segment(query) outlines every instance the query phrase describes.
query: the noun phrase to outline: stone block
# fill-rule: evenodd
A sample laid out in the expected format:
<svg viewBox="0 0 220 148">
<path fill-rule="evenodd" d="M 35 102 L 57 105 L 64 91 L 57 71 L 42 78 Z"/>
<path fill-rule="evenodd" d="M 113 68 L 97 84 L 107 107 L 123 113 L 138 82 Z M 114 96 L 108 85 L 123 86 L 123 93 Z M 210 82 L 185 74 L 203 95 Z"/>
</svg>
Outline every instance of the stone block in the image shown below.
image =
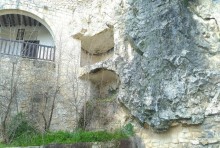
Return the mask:
<svg viewBox="0 0 220 148">
<path fill-rule="evenodd" d="M 177 144 L 179 143 L 179 141 L 176 137 L 175 139 L 172 139 L 172 143 Z"/>
<path fill-rule="evenodd" d="M 184 138 L 180 138 L 178 139 L 180 143 L 188 143 L 190 141 L 188 139 Z"/>
<path fill-rule="evenodd" d="M 191 143 L 194 145 L 198 145 L 200 143 L 199 140 L 190 140 L 190 144 Z"/>
<path fill-rule="evenodd" d="M 219 139 L 213 138 L 211 139 L 201 139 L 200 142 L 202 145 L 214 144 L 219 142 Z"/>
<path fill-rule="evenodd" d="M 203 134 L 205 133 L 199 132 L 193 132 L 192 135 L 193 138 L 200 138 L 206 135 Z"/>
<path fill-rule="evenodd" d="M 169 148 L 177 148 L 178 146 L 178 144 L 175 144 L 171 143 L 170 145 L 169 143 Z"/>
</svg>

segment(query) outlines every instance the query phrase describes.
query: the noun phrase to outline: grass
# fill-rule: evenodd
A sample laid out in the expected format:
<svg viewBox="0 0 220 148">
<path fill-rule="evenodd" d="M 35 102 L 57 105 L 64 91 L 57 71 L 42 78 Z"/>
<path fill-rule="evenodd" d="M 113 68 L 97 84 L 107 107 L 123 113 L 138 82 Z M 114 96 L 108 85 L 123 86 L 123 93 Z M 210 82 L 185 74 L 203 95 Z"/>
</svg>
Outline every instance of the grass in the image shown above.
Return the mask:
<svg viewBox="0 0 220 148">
<path fill-rule="evenodd" d="M 10 145 L 11 146 L 36 146 L 52 144 L 71 144 L 81 142 L 104 142 L 108 141 L 126 139 L 133 135 L 134 134 L 133 129 L 133 125 L 129 124 L 128 124 L 121 129 L 114 131 L 116 132 L 98 131 L 86 131 L 80 130 L 73 132 L 57 131 L 59 132 L 48 132 L 44 134 L 35 134 L 37 133 L 29 134 L 31 133 L 25 134 L 25 133 L 14 139 Z M 0 145 L 0 148 L 3 147 L 6 145 Z"/>
<path fill-rule="evenodd" d="M 10 143 L 4 145 L 0 142 L 0 148 L 8 147 L 13 146 L 19 146 L 17 147 L 24 146 L 38 146 L 52 144 L 70 144 L 82 142 L 103 142 L 110 141 L 115 140 L 113 141 L 118 141 L 122 139 L 126 139 L 133 135 L 134 133 L 133 129 L 133 125 L 130 123 L 121 128 L 114 131 L 115 132 L 101 131 L 85 131 L 81 129 L 77 130 L 74 132 L 61 131 L 53 132 L 40 133 L 37 129 L 38 128 L 34 127 L 25 115 L 21 113 L 19 113 L 13 118 L 12 122 L 8 125 L 7 136 Z"/>
<path fill-rule="evenodd" d="M 1 143 L 0 144 L 0 148 L 4 148 L 7 147 L 7 146 Z"/>
</svg>

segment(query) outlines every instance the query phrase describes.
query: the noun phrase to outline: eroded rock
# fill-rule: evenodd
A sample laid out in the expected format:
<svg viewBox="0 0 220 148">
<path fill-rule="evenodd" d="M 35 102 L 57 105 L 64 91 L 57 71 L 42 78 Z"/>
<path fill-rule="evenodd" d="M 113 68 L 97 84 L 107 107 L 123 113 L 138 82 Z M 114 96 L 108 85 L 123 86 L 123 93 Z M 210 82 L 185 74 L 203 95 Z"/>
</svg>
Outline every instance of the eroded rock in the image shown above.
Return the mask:
<svg viewBox="0 0 220 148">
<path fill-rule="evenodd" d="M 119 99 L 130 110 L 133 115 L 143 123 L 147 123 L 157 131 L 160 132 L 168 129 L 170 125 L 173 121 L 183 121 L 189 124 L 201 124 L 206 116 L 219 113 L 219 107 L 215 107 L 213 113 L 211 109 L 216 105 L 219 98 L 218 94 L 219 84 L 218 80 L 220 72 L 217 68 L 216 62 L 214 66 L 213 58 L 219 55 L 219 20 L 215 17 L 219 15 L 216 9 L 210 10 L 210 5 L 200 2 L 189 2 L 188 7 L 182 2 L 177 0 L 169 1 L 157 1 L 128 1 L 128 11 L 125 15 L 125 23 L 126 33 L 132 41 L 131 44 L 144 54 L 136 54 L 132 61 L 121 63 L 119 67 L 122 85 L 120 90 Z M 220 8 L 218 6 L 213 3 L 216 8 Z"/>
</svg>

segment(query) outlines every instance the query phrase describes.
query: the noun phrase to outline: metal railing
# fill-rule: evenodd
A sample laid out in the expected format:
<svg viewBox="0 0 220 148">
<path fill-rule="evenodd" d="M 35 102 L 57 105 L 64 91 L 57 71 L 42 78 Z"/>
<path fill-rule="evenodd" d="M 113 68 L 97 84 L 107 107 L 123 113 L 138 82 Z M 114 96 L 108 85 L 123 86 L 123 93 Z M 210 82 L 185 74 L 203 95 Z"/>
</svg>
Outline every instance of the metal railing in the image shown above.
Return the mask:
<svg viewBox="0 0 220 148">
<path fill-rule="evenodd" d="M 0 54 L 16 56 L 25 57 L 23 58 L 37 59 L 51 61 L 55 61 L 55 46 L 49 46 L 33 43 L 30 42 L 32 41 L 27 41 L 13 40 L 0 38 Z"/>
</svg>

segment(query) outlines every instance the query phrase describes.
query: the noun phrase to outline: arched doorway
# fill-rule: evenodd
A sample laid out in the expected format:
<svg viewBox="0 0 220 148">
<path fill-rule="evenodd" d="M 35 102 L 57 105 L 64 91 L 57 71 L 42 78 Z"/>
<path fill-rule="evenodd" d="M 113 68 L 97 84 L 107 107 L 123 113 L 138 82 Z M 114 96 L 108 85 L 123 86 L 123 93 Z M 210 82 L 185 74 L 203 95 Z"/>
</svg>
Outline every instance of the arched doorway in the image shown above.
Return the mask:
<svg viewBox="0 0 220 148">
<path fill-rule="evenodd" d="M 24 15 L 24 13 L 16 13 L 13 11 L 7 11 L 1 14 L 0 12 L 0 54 L 8 55 L 17 56 L 24 58 L 35 59 L 51 61 L 55 61 L 55 45 L 53 37 L 49 28 L 48 30 L 48 25 L 43 24 L 47 24 L 42 21 L 37 21 L 40 19 L 31 15 Z"/>
</svg>

